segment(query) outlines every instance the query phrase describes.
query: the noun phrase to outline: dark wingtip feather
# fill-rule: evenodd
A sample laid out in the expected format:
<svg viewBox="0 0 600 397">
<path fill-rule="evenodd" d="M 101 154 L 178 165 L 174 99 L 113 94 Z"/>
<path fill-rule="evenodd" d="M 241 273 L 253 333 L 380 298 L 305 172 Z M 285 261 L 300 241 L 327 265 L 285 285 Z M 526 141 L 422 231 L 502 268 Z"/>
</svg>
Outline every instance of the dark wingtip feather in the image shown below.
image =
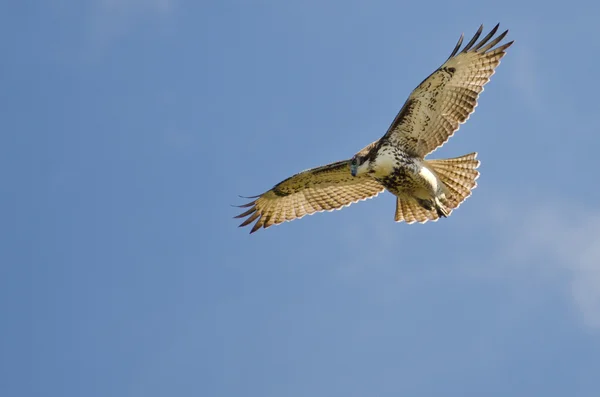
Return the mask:
<svg viewBox="0 0 600 397">
<path fill-rule="evenodd" d="M 249 234 L 251 234 L 255 232 L 263 226 L 261 223 L 262 222 L 256 222 L 251 230 Z"/>
<path fill-rule="evenodd" d="M 484 26 L 482 23 L 475 34 L 465 47 L 463 49 L 461 52 L 461 53 L 465 53 L 470 50 L 480 36 L 483 30 Z"/>
<path fill-rule="evenodd" d="M 246 199 L 252 199 L 257 198 L 261 196 L 261 194 L 253 196 L 244 196 L 238 195 L 238 197 Z"/>
<path fill-rule="evenodd" d="M 473 51 L 477 51 L 483 46 L 494 36 L 497 31 L 499 27 L 499 23 L 473 48 Z"/>
<path fill-rule="evenodd" d="M 454 49 L 450 55 L 448 59 L 449 59 L 455 56 L 459 50 L 462 44 L 464 37 L 464 32 L 460 37 Z"/>
<path fill-rule="evenodd" d="M 483 47 L 478 50 L 484 53 L 491 49 L 492 48 L 502 40 L 508 34 L 508 30 L 506 30 L 489 43 L 484 47 Z"/>
<path fill-rule="evenodd" d="M 251 223 L 255 220 L 260 216 L 260 213 L 258 212 L 253 212 L 252 215 L 239 225 L 239 227 L 243 227 L 246 226 Z"/>
<path fill-rule="evenodd" d="M 509 48 L 515 41 L 513 40 L 501 46 L 496 49 L 497 50 L 503 51 Z"/>
<path fill-rule="evenodd" d="M 246 204 L 240 205 L 230 205 L 233 207 L 242 208 L 246 208 L 251 206 L 255 204 L 256 201 L 253 201 Z"/>
<path fill-rule="evenodd" d="M 237 219 L 245 217 L 251 214 L 256 211 L 256 208 L 254 207 L 246 211 L 241 214 L 234 216 L 234 219 Z"/>
<path fill-rule="evenodd" d="M 250 233 L 256 232 L 262 223 L 261 221 L 262 215 L 258 210 L 256 206 L 257 201 L 256 199 L 262 197 L 262 193 L 261 195 L 251 196 L 243 196 L 239 195 L 240 198 L 248 199 L 253 200 L 245 204 L 239 205 L 231 205 L 234 207 L 247 209 L 242 213 L 233 217 L 234 219 L 238 219 L 242 218 L 247 217 L 238 227 L 244 227 L 248 225 L 257 220 L 256 225 L 255 223 Z"/>
</svg>

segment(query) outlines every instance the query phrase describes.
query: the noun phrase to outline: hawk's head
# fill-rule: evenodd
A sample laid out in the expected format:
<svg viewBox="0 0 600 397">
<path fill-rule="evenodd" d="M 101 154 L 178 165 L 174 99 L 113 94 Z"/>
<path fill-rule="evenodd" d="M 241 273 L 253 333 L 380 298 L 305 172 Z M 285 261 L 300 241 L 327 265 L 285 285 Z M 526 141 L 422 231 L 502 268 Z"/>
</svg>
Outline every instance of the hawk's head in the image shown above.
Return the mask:
<svg viewBox="0 0 600 397">
<path fill-rule="evenodd" d="M 350 164 L 351 175 L 355 177 L 362 174 L 367 171 L 368 167 L 369 161 L 367 158 L 367 156 L 363 156 L 359 154 L 357 154 L 351 159 Z"/>
<path fill-rule="evenodd" d="M 362 174 L 368 171 L 370 162 L 369 158 L 371 152 L 375 150 L 379 141 L 375 141 L 368 145 L 364 148 L 354 155 L 350 161 L 350 167 L 352 176 L 357 176 Z"/>
</svg>

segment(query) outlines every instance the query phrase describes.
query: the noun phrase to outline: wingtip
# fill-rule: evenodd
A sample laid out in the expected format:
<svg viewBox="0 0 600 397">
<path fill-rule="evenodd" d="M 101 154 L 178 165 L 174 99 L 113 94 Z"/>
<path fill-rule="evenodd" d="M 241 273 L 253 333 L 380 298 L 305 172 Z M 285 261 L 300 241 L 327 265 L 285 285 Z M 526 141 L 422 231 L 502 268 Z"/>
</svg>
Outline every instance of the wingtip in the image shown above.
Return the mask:
<svg viewBox="0 0 600 397">
<path fill-rule="evenodd" d="M 461 53 L 465 53 L 471 50 L 471 49 L 481 35 L 483 31 L 484 26 L 482 23 L 471 39 L 465 46 L 462 50 Z"/>
<path fill-rule="evenodd" d="M 257 231 L 262 227 L 263 227 L 263 223 L 262 225 L 261 222 L 257 222 L 253 227 L 249 233 L 250 234 L 252 234 Z"/>
<path fill-rule="evenodd" d="M 455 47 L 448 58 L 449 59 L 453 57 L 457 54 L 461 47 L 464 39 L 464 33 L 461 33 L 461 35 Z"/>
<path fill-rule="evenodd" d="M 260 195 L 250 196 L 246 196 L 238 195 L 238 197 L 245 199 L 252 199 L 260 197 L 262 195 L 258 194 Z"/>
<path fill-rule="evenodd" d="M 252 201 L 252 202 L 240 205 L 232 205 L 233 207 L 242 208 L 247 208 L 255 204 L 255 201 Z"/>
<path fill-rule="evenodd" d="M 250 231 L 249 234 L 250 235 L 251 235 L 257 231 L 259 229 L 257 229 L 253 227 Z M 237 227 L 240 228 L 244 226 L 240 225 Z"/>
</svg>

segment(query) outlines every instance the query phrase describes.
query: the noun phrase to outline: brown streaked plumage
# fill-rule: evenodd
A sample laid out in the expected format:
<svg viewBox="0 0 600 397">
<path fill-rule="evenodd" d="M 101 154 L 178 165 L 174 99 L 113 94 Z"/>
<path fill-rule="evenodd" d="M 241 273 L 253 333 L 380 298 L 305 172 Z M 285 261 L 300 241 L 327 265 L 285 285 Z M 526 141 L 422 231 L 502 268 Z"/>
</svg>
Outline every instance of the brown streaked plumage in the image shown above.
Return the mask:
<svg viewBox="0 0 600 397">
<path fill-rule="evenodd" d="M 267 228 L 272 225 L 300 218 L 317 212 L 337 210 L 356 202 L 374 197 L 383 191 L 384 187 L 374 179 L 367 176 L 353 177 L 350 172 L 350 160 L 345 160 L 301 172 L 281 182 L 263 194 L 252 198 L 257 199 L 240 207 L 249 209 L 234 218 L 243 218 L 249 216 L 240 226 L 245 226 L 258 219 L 252 228 L 251 234 L 261 227 Z M 361 152 L 367 153 L 373 144 L 364 148 Z"/>
<path fill-rule="evenodd" d="M 239 226 L 245 226 L 255 222 L 250 232 L 318 212 L 340 209 L 355 202 L 374 197 L 385 189 L 397 196 L 395 220 L 410 223 L 432 221 L 448 216 L 468 197 L 476 186 L 479 162 L 474 153 L 451 159 L 425 160 L 425 156 L 444 144 L 473 113 L 479 96 L 513 41 L 496 47 L 506 35 L 506 31 L 494 37 L 500 25 L 496 25 L 484 38 L 477 42 L 482 32 L 483 25 L 464 48 L 460 49 L 463 39 L 462 35 L 447 61 L 427 78 L 412 92 L 383 137 L 364 148 L 351 159 L 340 161 L 301 172 L 281 182 L 249 203 L 241 206 L 248 209 L 235 218 L 248 218 Z"/>
<path fill-rule="evenodd" d="M 459 128 L 475 110 L 478 98 L 505 54 L 505 50 L 512 45 L 513 41 L 494 48 L 506 35 L 508 31 L 503 32 L 493 40 L 489 41 L 498 30 L 499 25 L 495 26 L 489 34 L 476 45 L 475 44 L 483 29 L 482 24 L 469 43 L 458 54 L 463 38 L 463 34 L 447 61 L 416 88 L 398 114 L 381 141 L 391 140 L 416 156 L 424 157 L 445 143 Z"/>
</svg>

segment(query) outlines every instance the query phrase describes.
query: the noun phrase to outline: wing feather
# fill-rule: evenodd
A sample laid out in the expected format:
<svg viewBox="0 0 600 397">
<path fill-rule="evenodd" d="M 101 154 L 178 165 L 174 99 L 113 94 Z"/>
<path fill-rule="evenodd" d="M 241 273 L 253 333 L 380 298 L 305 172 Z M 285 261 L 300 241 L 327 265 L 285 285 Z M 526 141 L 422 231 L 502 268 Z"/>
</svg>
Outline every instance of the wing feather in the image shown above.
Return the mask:
<svg viewBox="0 0 600 397">
<path fill-rule="evenodd" d="M 448 59 L 449 59 L 455 56 L 460 48 L 462 44 L 464 38 L 464 34 L 461 34 L 461 35 L 454 49 Z"/>
<path fill-rule="evenodd" d="M 483 25 L 480 25 L 479 29 L 477 31 L 469 42 L 464 48 L 461 52 L 462 53 L 464 53 L 470 50 L 472 46 L 476 43 L 477 40 L 480 36 L 483 30 Z"/>
<path fill-rule="evenodd" d="M 381 184 L 367 175 L 353 177 L 350 172 L 349 159 L 301 172 L 281 182 L 268 191 L 258 196 L 252 202 L 239 206 L 239 208 L 249 208 L 234 218 L 246 218 L 239 227 L 246 226 L 256 221 L 251 230 L 251 234 L 261 228 L 267 228 L 273 225 L 301 218 L 306 215 L 324 211 L 330 211 L 342 208 L 356 202 L 374 197 L 385 189 Z"/>
<path fill-rule="evenodd" d="M 512 45 L 512 41 L 498 47 L 494 47 L 503 40 L 508 31 L 502 33 L 494 38 L 500 25 L 495 26 L 484 38 L 477 42 L 483 30 L 483 24 L 465 47 L 459 52 L 463 36 L 446 62 L 419 85 L 411 94 L 382 139 L 382 143 L 395 145 L 416 156 L 423 157 L 444 144 L 473 113 L 477 105 L 478 98 L 505 54 L 505 50 Z"/>
</svg>

